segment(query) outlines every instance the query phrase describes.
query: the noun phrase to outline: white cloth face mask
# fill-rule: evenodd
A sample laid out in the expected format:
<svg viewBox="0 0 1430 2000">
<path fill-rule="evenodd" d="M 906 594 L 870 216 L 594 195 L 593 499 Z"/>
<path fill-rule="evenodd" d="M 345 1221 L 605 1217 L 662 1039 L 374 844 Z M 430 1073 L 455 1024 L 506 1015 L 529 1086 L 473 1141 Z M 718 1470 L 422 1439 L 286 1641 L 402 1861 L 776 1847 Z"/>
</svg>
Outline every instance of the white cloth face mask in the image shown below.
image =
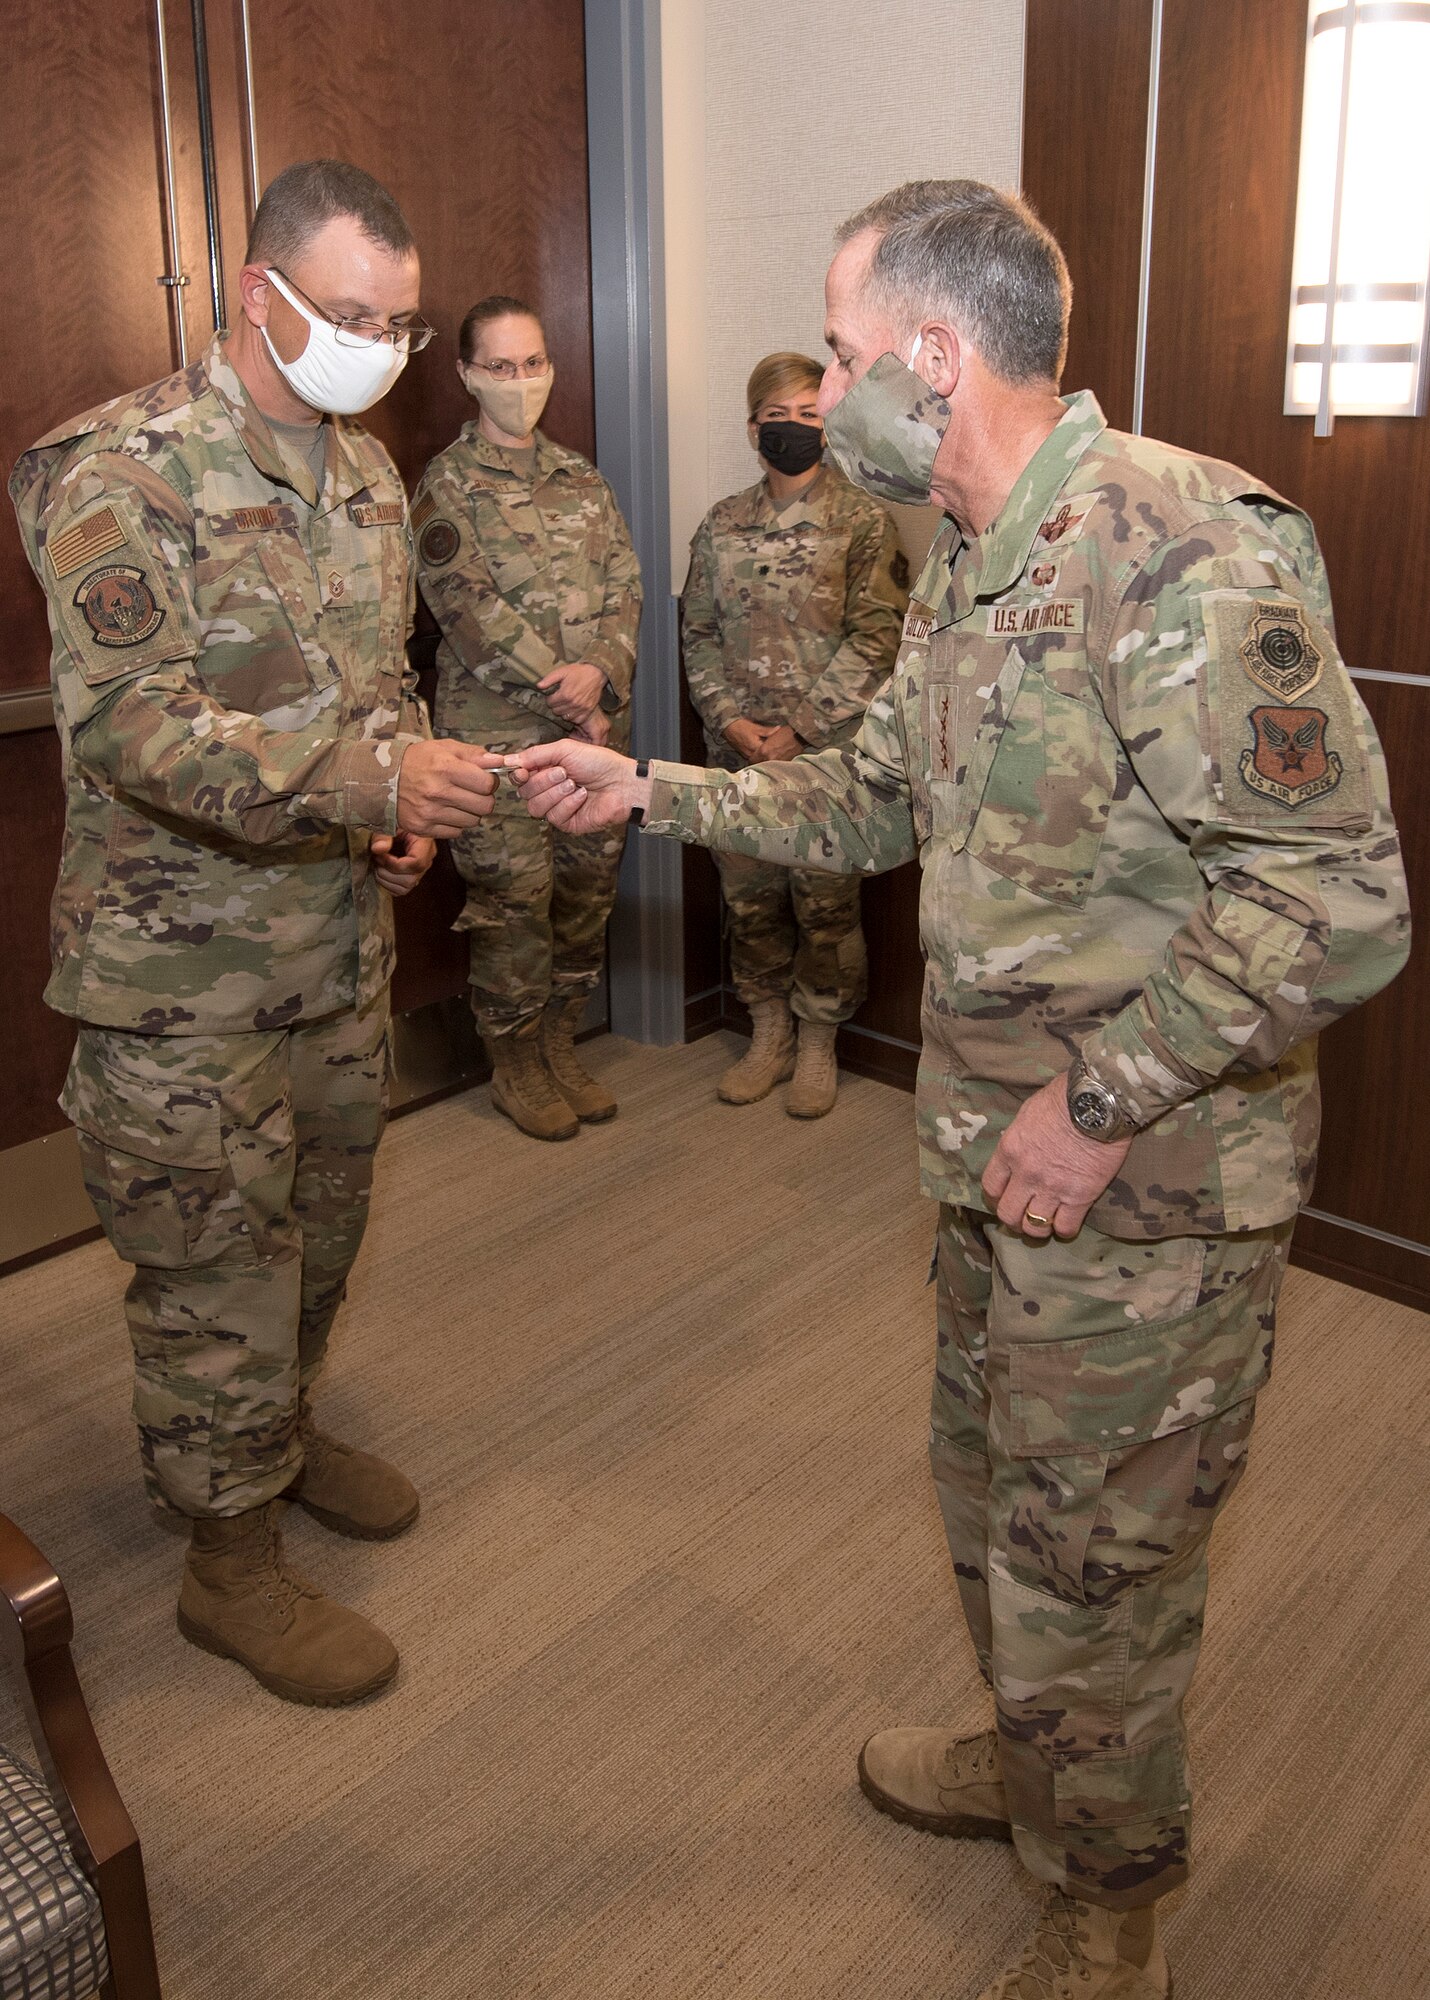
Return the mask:
<svg viewBox="0 0 1430 2000">
<path fill-rule="evenodd" d="M 273 269 L 264 273 L 276 290 L 300 314 L 309 327 L 309 337 L 303 352 L 290 362 L 281 359 L 265 326 L 260 329 L 274 363 L 295 393 L 311 407 L 329 414 L 355 415 L 371 407 L 389 391 L 405 367 L 408 357 L 385 338 L 361 347 L 339 342 L 335 327 L 312 313 Z"/>
</svg>

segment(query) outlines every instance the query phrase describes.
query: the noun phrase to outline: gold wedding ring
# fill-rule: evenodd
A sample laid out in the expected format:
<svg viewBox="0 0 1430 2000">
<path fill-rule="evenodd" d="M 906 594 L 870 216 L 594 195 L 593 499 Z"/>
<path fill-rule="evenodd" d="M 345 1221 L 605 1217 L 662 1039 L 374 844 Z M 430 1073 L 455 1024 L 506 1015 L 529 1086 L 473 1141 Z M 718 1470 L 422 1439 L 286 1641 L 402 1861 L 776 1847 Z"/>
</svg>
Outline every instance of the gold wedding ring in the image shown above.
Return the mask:
<svg viewBox="0 0 1430 2000">
<path fill-rule="evenodd" d="M 1024 1211 L 1024 1222 L 1042 1228 L 1052 1228 L 1051 1219 L 1036 1212 L 1030 1205 Z"/>
</svg>

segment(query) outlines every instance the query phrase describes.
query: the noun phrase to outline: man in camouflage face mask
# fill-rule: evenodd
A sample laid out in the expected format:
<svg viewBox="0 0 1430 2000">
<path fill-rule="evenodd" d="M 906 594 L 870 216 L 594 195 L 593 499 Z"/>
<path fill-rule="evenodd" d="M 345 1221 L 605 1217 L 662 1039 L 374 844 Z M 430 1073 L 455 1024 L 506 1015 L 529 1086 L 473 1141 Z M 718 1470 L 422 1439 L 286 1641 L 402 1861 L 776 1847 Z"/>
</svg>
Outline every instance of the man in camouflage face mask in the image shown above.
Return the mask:
<svg viewBox="0 0 1430 2000">
<path fill-rule="evenodd" d="M 931 1728 L 885 1729 L 863 1747 L 859 1777 L 876 1807 L 935 1834 L 1008 1839 L 1049 1897 L 1033 1942 L 982 2000 L 1162 2000 L 1171 1988 L 1155 1907 L 1188 1873 L 1191 1804 L 1182 1708 L 1198 1655 L 1212 1526 L 1243 1471 L 1292 1225 L 1316 1170 L 1316 1033 L 1392 979 L 1408 952 L 1407 896 L 1378 741 L 1336 649 L 1326 573 L 1307 517 L 1245 472 L 1109 430 L 1092 395 L 1058 396 L 1070 289 L 1060 249 L 1022 202 L 974 182 L 904 186 L 849 221 L 828 278 L 826 429 L 858 482 L 925 481 L 946 517 L 910 603 L 897 663 L 853 744 L 738 774 L 628 761 L 578 744 L 542 746 L 519 772 L 532 810 L 580 830 L 638 811 L 647 830 L 791 864 L 875 873 L 919 855 L 927 965 L 918 1109 L 925 1190 L 941 1203 L 931 1461 L 969 1632 L 992 1697 L 994 1726 L 970 1738 Z"/>
</svg>

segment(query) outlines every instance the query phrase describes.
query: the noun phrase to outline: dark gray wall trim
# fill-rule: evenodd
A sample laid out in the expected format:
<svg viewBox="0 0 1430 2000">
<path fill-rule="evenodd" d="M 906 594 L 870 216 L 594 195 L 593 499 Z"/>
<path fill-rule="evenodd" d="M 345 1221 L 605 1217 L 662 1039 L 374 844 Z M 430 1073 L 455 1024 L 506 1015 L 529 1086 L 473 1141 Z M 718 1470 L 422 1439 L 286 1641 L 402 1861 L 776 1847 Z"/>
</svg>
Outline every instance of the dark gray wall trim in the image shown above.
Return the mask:
<svg viewBox="0 0 1430 2000">
<path fill-rule="evenodd" d="M 585 0 L 595 415 L 598 462 L 621 502 L 642 567 L 646 600 L 633 708 L 634 744 L 638 755 L 678 758 L 680 681 L 676 606 L 671 594 L 665 343 L 659 0 Z M 623 865 L 610 943 L 610 1012 L 613 1031 L 642 1042 L 668 1044 L 684 1039 L 684 1010 L 680 848 L 669 841 L 632 835 Z"/>
</svg>

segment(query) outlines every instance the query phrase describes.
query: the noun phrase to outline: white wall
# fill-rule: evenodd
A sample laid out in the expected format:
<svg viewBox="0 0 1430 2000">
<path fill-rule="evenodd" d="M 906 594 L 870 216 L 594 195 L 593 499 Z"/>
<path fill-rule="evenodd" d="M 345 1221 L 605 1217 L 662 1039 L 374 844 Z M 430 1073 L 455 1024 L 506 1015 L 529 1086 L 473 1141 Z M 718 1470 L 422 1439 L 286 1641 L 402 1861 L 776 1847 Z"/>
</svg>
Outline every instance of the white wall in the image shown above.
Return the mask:
<svg viewBox="0 0 1430 2000">
<path fill-rule="evenodd" d="M 835 225 L 870 198 L 910 178 L 969 176 L 1016 188 L 1020 174 L 1024 0 L 661 0 L 673 579 L 683 582 L 690 536 L 712 500 L 750 483 L 759 471 L 744 430 L 744 386 L 753 362 L 770 350 L 793 347 L 824 358 L 822 285 Z M 905 525 L 916 555 L 925 538 L 916 516 Z"/>
</svg>

